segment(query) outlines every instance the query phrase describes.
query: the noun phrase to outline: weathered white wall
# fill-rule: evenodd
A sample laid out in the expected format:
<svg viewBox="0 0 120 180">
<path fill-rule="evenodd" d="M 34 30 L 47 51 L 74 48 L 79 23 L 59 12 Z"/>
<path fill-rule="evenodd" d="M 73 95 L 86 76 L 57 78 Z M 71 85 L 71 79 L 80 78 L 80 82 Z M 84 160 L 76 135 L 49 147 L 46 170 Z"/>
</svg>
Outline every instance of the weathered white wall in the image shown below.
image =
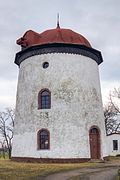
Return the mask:
<svg viewBox="0 0 120 180">
<path fill-rule="evenodd" d="M 107 149 L 108 155 L 115 156 L 118 154 L 120 154 L 120 134 L 114 134 L 110 135 L 106 137 L 107 141 Z M 118 140 L 118 150 L 113 150 L 113 140 Z"/>
<path fill-rule="evenodd" d="M 101 132 L 101 157 L 106 156 L 105 130 L 104 125 L 103 111 L 102 107 L 100 87 L 98 67 L 97 63 L 93 60 L 87 57 L 79 55 L 54 53 L 54 54 L 37 55 L 29 58 L 22 62 L 20 66 L 16 106 L 16 114 L 14 134 L 12 156 L 17 157 L 33 157 L 66 158 L 86 158 L 90 157 L 89 136 L 89 130 L 91 126 L 95 125 L 99 127 Z M 42 128 L 47 128 L 50 132 L 50 150 L 37 150 L 37 131 Z M 51 92 L 51 109 L 44 109 L 38 110 L 38 95 L 39 91 L 44 88 L 48 88 Z M 43 69 L 42 65 L 45 61 L 49 62 L 49 66 L 47 69 Z"/>
</svg>

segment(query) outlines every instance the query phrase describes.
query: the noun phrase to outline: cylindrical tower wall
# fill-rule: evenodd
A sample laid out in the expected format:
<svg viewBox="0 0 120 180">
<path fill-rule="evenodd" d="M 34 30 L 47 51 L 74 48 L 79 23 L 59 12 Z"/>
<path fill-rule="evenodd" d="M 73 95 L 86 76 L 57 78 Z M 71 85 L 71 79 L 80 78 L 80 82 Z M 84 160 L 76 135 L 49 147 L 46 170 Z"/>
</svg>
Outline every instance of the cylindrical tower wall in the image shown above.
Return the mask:
<svg viewBox="0 0 120 180">
<path fill-rule="evenodd" d="M 15 157 L 24 157 L 47 158 L 90 158 L 90 154 L 89 131 L 92 126 L 97 126 L 100 130 L 101 158 L 106 155 L 105 148 L 105 132 L 101 95 L 99 78 L 98 65 L 94 60 L 88 57 L 80 55 L 75 54 L 57 53 L 51 53 L 49 54 L 36 55 L 28 58 L 20 64 L 19 78 L 18 83 L 16 106 L 16 113 L 14 134 L 12 156 Z M 45 129 L 49 130 L 50 134 L 50 150 L 37 150 L 37 132 L 41 129 Z M 38 92 L 43 89 L 46 88 L 51 92 L 51 109 L 38 109 Z M 44 62 L 49 62 L 49 67 L 45 69 L 42 66 Z"/>
</svg>

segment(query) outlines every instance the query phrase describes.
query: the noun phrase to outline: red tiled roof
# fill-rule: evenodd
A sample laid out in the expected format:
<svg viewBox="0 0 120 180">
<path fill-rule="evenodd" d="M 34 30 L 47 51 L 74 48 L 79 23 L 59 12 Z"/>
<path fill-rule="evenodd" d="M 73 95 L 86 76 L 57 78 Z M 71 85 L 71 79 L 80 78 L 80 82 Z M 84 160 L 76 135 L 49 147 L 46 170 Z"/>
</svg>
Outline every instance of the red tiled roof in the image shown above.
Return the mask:
<svg viewBox="0 0 120 180">
<path fill-rule="evenodd" d="M 58 27 L 55 29 L 53 29 L 47 30 L 41 33 L 40 34 L 35 32 L 31 30 L 27 31 L 24 35 L 24 36 L 17 40 L 17 44 L 22 46 L 24 47 L 28 47 L 36 45 L 48 44 L 53 43 L 62 43 L 75 44 L 84 45 L 88 47 L 92 47 L 91 46 L 87 39 L 80 34 L 77 33 L 69 29 L 65 29 Z"/>
</svg>

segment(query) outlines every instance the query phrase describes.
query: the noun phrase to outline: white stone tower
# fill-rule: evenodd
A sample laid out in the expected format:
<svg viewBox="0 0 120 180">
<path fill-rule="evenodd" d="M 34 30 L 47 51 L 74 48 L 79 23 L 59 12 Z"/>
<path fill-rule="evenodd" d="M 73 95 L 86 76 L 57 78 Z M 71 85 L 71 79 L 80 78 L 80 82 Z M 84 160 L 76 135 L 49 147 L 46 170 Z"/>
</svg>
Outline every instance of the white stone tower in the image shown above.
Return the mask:
<svg viewBox="0 0 120 180">
<path fill-rule="evenodd" d="M 16 109 L 14 135 L 13 141 L 12 156 L 13 160 L 33 160 L 43 162 L 76 162 L 85 161 L 91 159 L 101 159 L 106 156 L 105 141 L 105 131 L 100 86 L 98 66 L 103 60 L 100 51 L 93 49 L 88 41 L 81 35 L 69 29 L 59 28 L 59 23 L 56 29 L 51 29 L 39 34 L 31 30 L 27 31 L 22 38 L 17 40 L 17 44 L 21 45 L 22 50 L 16 54 L 15 62 L 19 67 L 19 75 L 17 92 Z"/>
</svg>

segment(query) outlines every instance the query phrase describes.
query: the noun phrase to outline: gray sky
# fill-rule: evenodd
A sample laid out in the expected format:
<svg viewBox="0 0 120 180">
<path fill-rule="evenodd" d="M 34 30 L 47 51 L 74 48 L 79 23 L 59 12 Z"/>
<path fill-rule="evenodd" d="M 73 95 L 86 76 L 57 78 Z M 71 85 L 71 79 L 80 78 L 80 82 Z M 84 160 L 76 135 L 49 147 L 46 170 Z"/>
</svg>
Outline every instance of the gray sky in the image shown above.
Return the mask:
<svg viewBox="0 0 120 180">
<path fill-rule="evenodd" d="M 92 47 L 101 51 L 103 56 L 104 62 L 99 66 L 102 92 L 103 99 L 105 102 L 105 98 L 109 92 L 109 90 L 119 86 L 120 78 L 120 0 L 103 0 L 99 1 L 95 0 L 34 0 L 26 0 L 22 1 L 18 0 L 10 0 L 12 1 L 5 0 L 1 0 L 0 7 L 0 67 L 0 110 L 9 107 L 15 107 L 15 102 L 16 92 L 18 73 L 18 67 L 13 63 L 15 56 L 16 52 L 20 51 L 20 47 L 16 44 L 16 40 L 22 36 L 27 30 L 31 29 L 37 32 L 41 32 L 56 27 L 56 21 L 57 13 L 60 12 L 60 26 L 64 28 L 69 28 L 81 34 L 88 39 L 92 46 Z"/>
</svg>

